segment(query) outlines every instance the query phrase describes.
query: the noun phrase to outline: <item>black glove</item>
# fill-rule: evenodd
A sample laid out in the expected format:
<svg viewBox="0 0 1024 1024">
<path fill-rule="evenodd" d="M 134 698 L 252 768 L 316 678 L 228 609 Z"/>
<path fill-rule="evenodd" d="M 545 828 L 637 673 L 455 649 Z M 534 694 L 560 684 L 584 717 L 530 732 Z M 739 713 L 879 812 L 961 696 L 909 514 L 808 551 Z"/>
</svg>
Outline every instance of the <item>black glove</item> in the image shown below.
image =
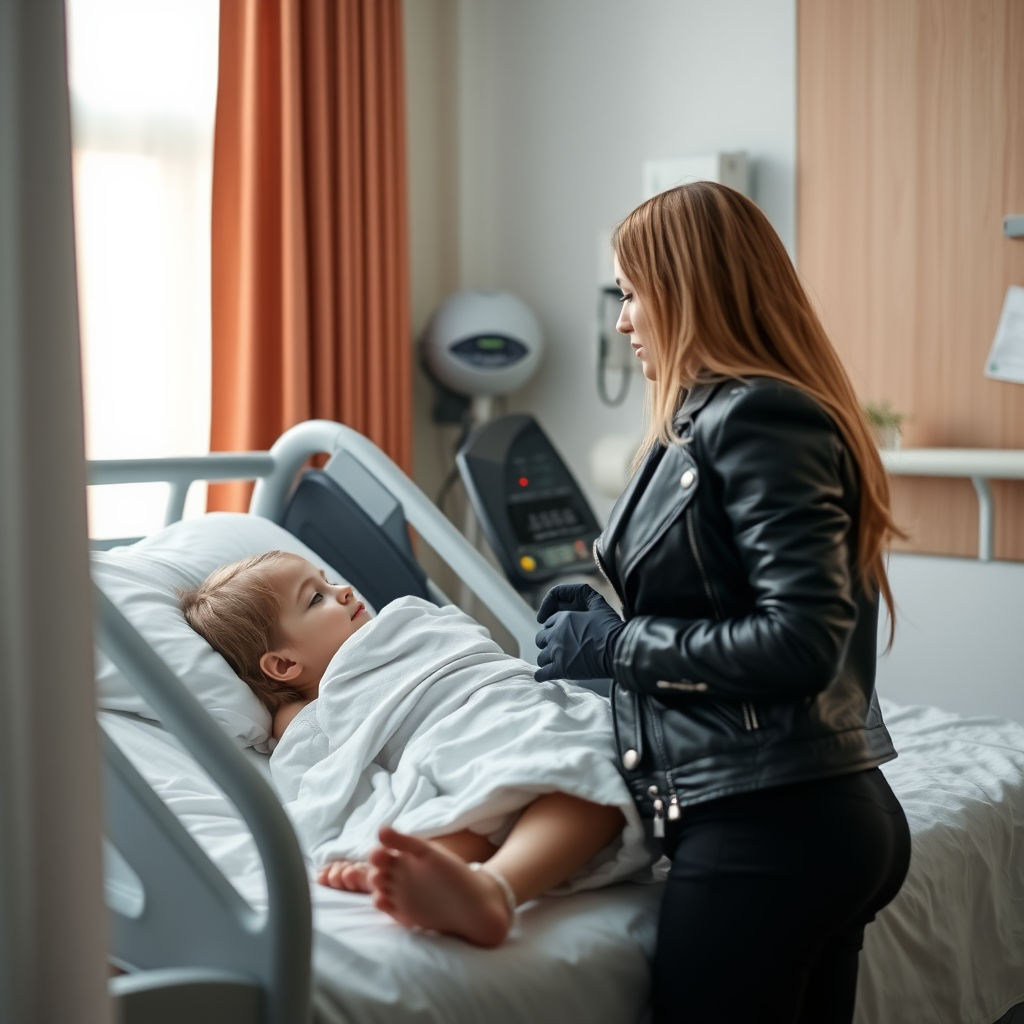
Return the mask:
<svg viewBox="0 0 1024 1024">
<path fill-rule="evenodd" d="M 560 678 L 578 680 L 598 679 L 611 677 L 615 648 L 626 624 L 599 593 L 587 584 L 553 586 L 542 602 L 536 619 L 544 624 L 535 641 L 539 650 L 535 680 L 542 681 Z"/>
</svg>

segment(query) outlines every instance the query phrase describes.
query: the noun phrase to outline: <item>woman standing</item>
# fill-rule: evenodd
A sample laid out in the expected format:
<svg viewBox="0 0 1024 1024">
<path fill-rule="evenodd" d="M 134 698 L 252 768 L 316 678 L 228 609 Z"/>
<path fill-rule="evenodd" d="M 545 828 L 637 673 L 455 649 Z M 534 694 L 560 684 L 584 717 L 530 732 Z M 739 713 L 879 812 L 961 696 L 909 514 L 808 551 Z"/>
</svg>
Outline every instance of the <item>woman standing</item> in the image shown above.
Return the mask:
<svg viewBox="0 0 1024 1024">
<path fill-rule="evenodd" d="M 909 866 L 908 822 L 877 766 L 896 756 L 880 714 L 874 687 L 879 593 L 893 610 L 883 558 L 893 527 L 887 479 L 851 385 L 774 230 L 754 203 L 724 186 L 696 182 L 656 196 L 630 214 L 615 233 L 616 273 L 623 295 L 618 331 L 628 334 L 652 386 L 645 456 L 595 546 L 595 557 L 622 601 L 625 622 L 590 587 L 555 587 L 542 603 L 538 679 L 610 677 L 619 757 L 633 795 L 672 864 L 662 906 L 654 971 L 654 1022 L 849 1022 L 853 1016 L 858 956 L 865 926 L 897 893 Z"/>
</svg>

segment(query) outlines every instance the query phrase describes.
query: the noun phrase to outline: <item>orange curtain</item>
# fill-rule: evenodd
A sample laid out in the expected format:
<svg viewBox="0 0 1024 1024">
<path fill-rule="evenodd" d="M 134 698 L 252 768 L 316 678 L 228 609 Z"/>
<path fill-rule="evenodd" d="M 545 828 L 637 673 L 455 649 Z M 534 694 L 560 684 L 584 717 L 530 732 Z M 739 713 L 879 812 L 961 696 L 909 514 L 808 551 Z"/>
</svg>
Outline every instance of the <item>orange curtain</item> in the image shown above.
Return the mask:
<svg viewBox="0 0 1024 1024">
<path fill-rule="evenodd" d="M 221 0 L 218 91 L 214 148 L 212 239 L 212 451 L 266 449 L 288 427 L 308 418 L 336 419 L 366 434 L 408 472 L 411 467 L 411 385 L 401 0 Z M 211 486 L 209 508 L 245 510 L 251 485 Z"/>
</svg>

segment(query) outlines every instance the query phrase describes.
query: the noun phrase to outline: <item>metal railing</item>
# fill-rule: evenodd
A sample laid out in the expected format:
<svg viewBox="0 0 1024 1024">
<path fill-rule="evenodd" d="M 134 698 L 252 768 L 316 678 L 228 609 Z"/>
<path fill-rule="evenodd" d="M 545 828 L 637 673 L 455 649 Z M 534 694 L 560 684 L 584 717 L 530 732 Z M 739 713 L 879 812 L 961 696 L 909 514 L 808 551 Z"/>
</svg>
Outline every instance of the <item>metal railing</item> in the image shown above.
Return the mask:
<svg viewBox="0 0 1024 1024">
<path fill-rule="evenodd" d="M 386 488 L 402 506 L 406 521 L 510 632 L 523 659 L 534 662 L 537 652 L 534 640 L 537 629 L 534 613 L 523 599 L 451 523 L 421 490 L 373 443 L 351 428 L 329 421 L 311 419 L 286 430 L 269 452 L 216 453 L 192 457 L 89 461 L 87 468 L 89 485 L 166 482 L 171 486 L 165 513 L 166 526 L 181 519 L 189 486 L 196 481 L 256 480 L 249 511 L 278 522 L 299 471 L 312 454 L 346 452 Z M 126 543 L 140 538 L 117 538 L 92 543 L 95 549 Z"/>
<path fill-rule="evenodd" d="M 994 541 L 995 509 L 989 481 L 994 479 L 1003 480 L 1024 480 L 1024 450 L 937 448 L 913 449 L 881 451 L 883 463 L 888 472 L 895 476 L 908 476 L 970 479 L 975 489 L 979 506 L 979 530 L 978 558 L 982 561 L 992 561 L 994 557 Z"/>
</svg>

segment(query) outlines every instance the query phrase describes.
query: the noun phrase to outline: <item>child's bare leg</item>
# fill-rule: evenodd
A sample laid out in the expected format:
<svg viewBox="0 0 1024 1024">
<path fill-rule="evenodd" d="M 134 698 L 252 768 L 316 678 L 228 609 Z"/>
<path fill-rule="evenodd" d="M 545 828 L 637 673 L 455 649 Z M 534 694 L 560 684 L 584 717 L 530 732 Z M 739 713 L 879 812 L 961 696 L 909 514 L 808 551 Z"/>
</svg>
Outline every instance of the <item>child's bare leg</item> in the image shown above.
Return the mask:
<svg viewBox="0 0 1024 1024">
<path fill-rule="evenodd" d="M 481 946 L 497 946 L 503 941 L 512 920 L 501 884 L 485 872 L 472 872 L 461 859 L 439 845 L 384 828 L 380 831 L 382 846 L 370 854 L 370 882 L 375 890 L 375 904 L 404 925 L 422 927 L 456 935 Z M 501 874 L 511 885 L 517 905 L 533 898 L 569 878 L 620 832 L 625 820 L 618 809 L 594 804 L 557 792 L 539 798 L 524 810 L 502 846 L 486 865 Z"/>
<path fill-rule="evenodd" d="M 325 886 L 345 891 L 368 893 L 373 891 L 369 881 L 369 864 L 364 861 L 339 860 L 327 863 L 318 873 L 316 881 Z M 498 849 L 483 836 L 468 830 L 463 830 L 452 834 L 435 837 L 430 841 L 457 855 L 463 862 L 487 861 Z"/>
<path fill-rule="evenodd" d="M 596 804 L 562 793 L 552 793 L 540 797 L 523 811 L 504 843 L 487 863 L 487 867 L 499 872 L 511 885 L 519 903 L 528 902 L 565 881 L 583 867 L 621 832 L 626 820 L 619 808 Z"/>
<path fill-rule="evenodd" d="M 466 829 L 452 834 L 435 837 L 430 841 L 453 853 L 466 863 L 488 861 L 499 849 L 484 836 Z"/>
</svg>

